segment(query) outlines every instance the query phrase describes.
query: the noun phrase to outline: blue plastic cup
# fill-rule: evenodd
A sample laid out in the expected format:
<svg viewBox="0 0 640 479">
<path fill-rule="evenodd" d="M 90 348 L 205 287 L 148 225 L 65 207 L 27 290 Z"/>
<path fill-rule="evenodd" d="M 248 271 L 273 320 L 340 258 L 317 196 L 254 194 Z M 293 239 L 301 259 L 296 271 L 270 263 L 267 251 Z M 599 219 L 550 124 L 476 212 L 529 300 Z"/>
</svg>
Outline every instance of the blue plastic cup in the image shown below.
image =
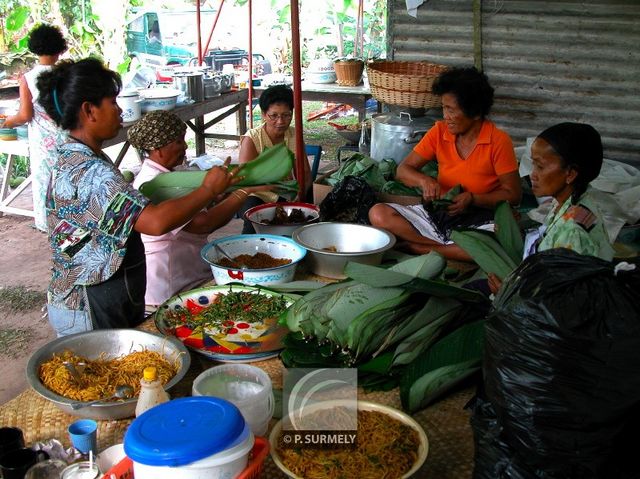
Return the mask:
<svg viewBox="0 0 640 479">
<path fill-rule="evenodd" d="M 87 454 L 92 450 L 94 455 L 97 454 L 97 422 L 90 419 L 83 419 L 73 422 L 68 428 L 68 432 L 73 446 L 83 454 Z"/>
</svg>

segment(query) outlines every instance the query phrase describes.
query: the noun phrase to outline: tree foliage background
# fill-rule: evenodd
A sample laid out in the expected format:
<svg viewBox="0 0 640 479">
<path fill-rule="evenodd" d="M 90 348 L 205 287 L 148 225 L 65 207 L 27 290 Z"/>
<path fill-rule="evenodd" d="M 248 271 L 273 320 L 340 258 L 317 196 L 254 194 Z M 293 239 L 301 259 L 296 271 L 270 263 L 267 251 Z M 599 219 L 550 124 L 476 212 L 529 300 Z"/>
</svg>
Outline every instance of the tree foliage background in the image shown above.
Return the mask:
<svg viewBox="0 0 640 479">
<path fill-rule="evenodd" d="M 142 6 L 174 9 L 195 8 L 195 1 L 175 0 L 1 0 L 0 5 L 0 67 L 11 73 L 25 70 L 36 59 L 27 51 L 27 34 L 38 23 L 50 23 L 60 27 L 69 44 L 68 57 L 79 58 L 91 55 L 101 57 L 112 68 L 125 72 L 128 64 L 124 39 L 127 18 L 134 7 Z M 356 26 L 358 0 L 300 0 L 300 32 L 302 49 L 301 54 L 303 67 L 315 58 L 333 58 L 353 55 L 357 37 Z M 271 60 L 274 68 L 284 72 L 291 72 L 291 33 L 289 0 L 253 0 L 253 51 L 264 55 Z M 364 51 L 357 54 L 366 58 L 385 57 L 386 35 L 386 0 L 365 0 L 363 25 Z M 214 37 L 218 30 L 244 32 L 248 23 L 248 0 L 225 0 Z M 205 0 L 201 8 L 218 8 L 221 0 Z M 204 39 L 207 35 L 211 25 L 202 25 Z M 234 46 L 248 49 L 248 43 Z"/>
</svg>

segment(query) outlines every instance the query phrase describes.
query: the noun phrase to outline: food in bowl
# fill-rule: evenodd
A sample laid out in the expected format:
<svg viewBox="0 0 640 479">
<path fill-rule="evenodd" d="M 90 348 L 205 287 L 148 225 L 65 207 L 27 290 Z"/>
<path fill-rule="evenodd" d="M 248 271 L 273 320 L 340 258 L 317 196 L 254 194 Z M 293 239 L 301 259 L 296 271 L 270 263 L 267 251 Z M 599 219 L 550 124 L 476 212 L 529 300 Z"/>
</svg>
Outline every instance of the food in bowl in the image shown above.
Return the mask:
<svg viewBox="0 0 640 479">
<path fill-rule="evenodd" d="M 272 458 L 278 467 L 291 478 L 338 477 L 371 477 L 408 478 L 418 471 L 426 459 L 428 452 L 428 441 L 425 432 L 416 421 L 402 412 L 386 406 L 364 401 L 358 401 L 356 443 L 354 447 L 323 449 L 294 444 L 286 439 L 292 437 L 291 430 L 283 430 L 283 420 L 276 424 L 270 436 Z M 336 424 L 336 417 L 340 417 L 340 425 L 350 417 L 350 410 L 343 406 L 347 401 L 338 400 L 306 406 L 300 418 L 305 431 L 321 429 L 323 424 L 330 430 L 336 430 L 330 426 Z"/>
<path fill-rule="evenodd" d="M 272 220 L 265 219 L 261 221 L 264 224 L 276 225 L 291 224 L 299 224 L 308 222 L 314 218 L 312 215 L 306 215 L 301 208 L 292 208 L 288 212 L 282 205 L 278 204 L 275 209 L 274 216 Z"/>
<path fill-rule="evenodd" d="M 300 202 L 289 202 L 277 203 L 273 202 L 256 206 L 246 211 L 244 216 L 253 226 L 257 233 L 264 233 L 291 236 L 294 231 L 303 225 L 314 223 L 319 220 L 319 207 L 313 204 Z"/>
<path fill-rule="evenodd" d="M 306 256 L 306 250 L 290 238 L 269 234 L 247 234 L 226 237 L 214 240 L 203 247 L 201 254 L 202 259 L 208 263 L 211 267 L 215 282 L 219 285 L 234 282 L 250 285 L 265 285 L 286 283 L 293 280 L 297 264 Z M 288 264 L 268 268 L 254 269 L 240 266 L 230 267 L 222 265 L 223 256 L 216 247 L 217 246 L 222 249 L 228 257 L 234 258 L 243 255 L 254 255 L 261 252 L 274 258 L 283 258 L 291 260 Z"/>
<path fill-rule="evenodd" d="M 77 408 L 71 407 L 79 401 L 64 397 L 45 386 L 39 376 L 40 366 L 56 355 L 68 350 L 79 356 L 90 360 L 107 359 L 121 357 L 136 351 L 154 351 L 161 354 L 168 362 L 178 367 L 177 373 L 163 387 L 168 391 L 183 378 L 190 366 L 190 356 L 188 350 L 178 339 L 140 330 L 130 329 L 105 329 L 85 332 L 60 337 L 42 346 L 29 359 L 26 369 L 27 380 L 30 386 L 40 395 L 68 414 L 94 419 L 107 420 L 126 418 L 134 415 L 137 397 L 118 401 L 102 401 Z"/>
<path fill-rule="evenodd" d="M 292 262 L 292 260 L 288 258 L 276 258 L 264 253 L 257 253 L 253 255 L 242 254 L 232 258 L 231 259 L 223 257 L 219 260 L 220 265 L 230 268 L 244 267 L 250 269 L 265 269 L 272 268 L 288 264 Z"/>
<path fill-rule="evenodd" d="M 39 377 L 45 387 L 61 396 L 78 401 L 89 401 L 112 398 L 116 391 L 116 386 L 127 385 L 133 388 L 135 398 L 139 395 L 141 387 L 140 382 L 144 369 L 149 366 L 155 367 L 159 378 L 164 386 L 177 374 L 178 366 L 175 361 L 171 362 L 158 352 L 146 350 L 136 351 L 120 357 L 112 358 L 101 357 L 93 360 L 80 356 L 70 350 L 66 350 L 55 354 L 48 360 L 42 363 L 39 368 Z M 69 363 L 78 370 L 80 374 L 81 384 L 74 378 L 64 363 Z M 76 367 L 79 363 L 83 365 L 82 372 Z"/>
</svg>

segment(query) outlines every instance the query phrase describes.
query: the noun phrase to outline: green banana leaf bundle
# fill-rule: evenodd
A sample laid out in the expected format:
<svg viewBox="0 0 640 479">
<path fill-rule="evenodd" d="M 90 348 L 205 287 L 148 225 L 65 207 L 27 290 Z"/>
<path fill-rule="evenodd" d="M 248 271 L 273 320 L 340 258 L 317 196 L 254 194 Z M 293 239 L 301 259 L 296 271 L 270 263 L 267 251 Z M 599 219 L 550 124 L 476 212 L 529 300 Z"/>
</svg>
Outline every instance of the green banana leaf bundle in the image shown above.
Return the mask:
<svg viewBox="0 0 640 479">
<path fill-rule="evenodd" d="M 409 257 L 388 268 L 349 262 L 345 268 L 346 280 L 313 290 L 294 303 L 280 318 L 280 322 L 288 327 L 291 332 L 285 338 L 285 348 L 281 357 L 286 367 L 358 367 L 361 384 L 368 388 L 389 389 L 398 384 L 403 376 L 403 370 L 419 360 L 444 334 L 466 323 L 466 317 L 460 313 L 487 301 L 481 294 L 449 283 L 442 278 L 447 263 L 439 253 L 432 252 L 427 255 Z"/>
<path fill-rule="evenodd" d="M 297 191 L 297 182 L 293 180 L 281 181 L 291 173 L 294 162 L 294 155 L 284 144 L 284 142 L 266 149 L 254 160 L 234 168 L 239 168 L 238 173 L 243 179 L 231 187 L 230 191 L 247 186 L 251 186 L 267 184 L 276 184 L 281 191 Z M 141 185 L 140 191 L 154 203 L 158 203 L 169 199 L 181 197 L 192 192 L 202 184 L 207 171 L 179 171 L 161 174 Z"/>
<path fill-rule="evenodd" d="M 441 198 L 433 200 L 430 205 L 431 209 L 436 211 L 445 209 L 453 203 L 453 199 L 464 191 L 461 184 L 457 184 L 452 188 L 444 195 Z"/>
</svg>

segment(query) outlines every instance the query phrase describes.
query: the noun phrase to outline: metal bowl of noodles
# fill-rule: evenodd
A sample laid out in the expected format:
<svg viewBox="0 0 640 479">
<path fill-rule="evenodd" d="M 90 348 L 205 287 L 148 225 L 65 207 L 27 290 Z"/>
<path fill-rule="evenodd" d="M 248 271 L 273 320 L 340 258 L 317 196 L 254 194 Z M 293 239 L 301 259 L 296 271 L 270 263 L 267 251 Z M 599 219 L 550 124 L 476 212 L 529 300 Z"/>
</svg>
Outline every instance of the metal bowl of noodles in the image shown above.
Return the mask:
<svg viewBox="0 0 640 479">
<path fill-rule="evenodd" d="M 161 354 L 168 362 L 177 366 L 177 372 L 164 386 L 164 390 L 169 390 L 183 378 L 190 366 L 190 355 L 187 349 L 178 339 L 140 330 L 128 329 L 106 329 L 91 331 L 60 337 L 43 346 L 30 357 L 26 369 L 27 381 L 36 392 L 68 414 L 99 420 L 113 420 L 134 416 L 137 397 L 122 400 L 101 402 L 74 409 L 71 405 L 79 401 L 68 398 L 54 392 L 46 387 L 40 377 L 40 366 L 50 360 L 54 355 L 68 351 L 92 361 L 99 359 L 114 359 L 138 351 L 151 351 Z"/>
<path fill-rule="evenodd" d="M 367 401 L 357 401 L 358 420 L 357 425 L 357 434 L 366 437 L 375 437 L 378 443 L 360 448 L 357 441 L 355 448 L 345 447 L 344 451 L 337 447 L 326 449 L 317 449 L 312 456 L 304 456 L 305 447 L 295 443 L 295 436 L 303 436 L 295 433 L 296 428 L 293 423 L 282 419 L 274 425 L 269 436 L 271 458 L 279 469 L 291 479 L 303 479 L 293 469 L 303 461 L 306 471 L 317 473 L 320 469 L 326 475 L 333 468 L 347 477 L 374 477 L 379 473 L 381 478 L 389 476 L 405 479 L 412 477 L 422 477 L 424 470 L 423 466 L 427 458 L 429 450 L 429 443 L 427 435 L 421 425 L 407 414 L 389 406 Z M 351 432 L 344 423 L 350 419 L 344 416 L 345 411 L 340 412 L 340 420 L 336 420 L 338 409 L 353 410 L 353 401 L 337 399 L 312 403 L 290 413 L 292 418 L 296 417 L 304 423 L 306 415 L 312 424 L 322 417 L 313 420 L 314 415 L 325 413 L 333 426 L 338 424 L 348 431 L 344 433 L 346 440 Z M 362 421 L 360 416 L 362 412 L 378 414 L 378 420 Z M 358 470 L 345 471 L 343 467 L 350 463 L 352 468 L 357 464 Z M 347 461 L 345 456 L 358 457 L 360 461 Z M 378 455 L 374 452 L 375 448 L 388 453 Z M 316 430 L 321 437 L 322 431 Z M 338 427 L 328 428 L 338 430 Z"/>
<path fill-rule="evenodd" d="M 394 235 L 383 229 L 365 225 L 346 223 L 322 222 L 304 226 L 296 230 L 291 238 L 308 251 L 306 262 L 311 271 L 317 275 L 337 279 L 345 279 L 344 269 L 348 261 L 372 265 L 380 264 L 384 253 L 395 245 L 396 239 Z"/>
</svg>

